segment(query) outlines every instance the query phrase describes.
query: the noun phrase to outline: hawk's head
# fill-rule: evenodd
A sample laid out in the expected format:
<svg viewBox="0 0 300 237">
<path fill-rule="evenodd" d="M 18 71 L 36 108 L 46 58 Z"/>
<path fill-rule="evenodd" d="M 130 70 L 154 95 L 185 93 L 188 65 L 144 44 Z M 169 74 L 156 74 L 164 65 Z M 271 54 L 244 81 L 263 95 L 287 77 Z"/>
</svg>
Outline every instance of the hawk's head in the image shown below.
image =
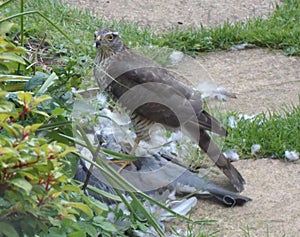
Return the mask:
<svg viewBox="0 0 300 237">
<path fill-rule="evenodd" d="M 118 32 L 114 30 L 110 29 L 99 29 L 101 30 L 95 32 L 94 35 L 95 44 L 96 48 L 101 52 L 102 56 L 103 54 L 108 56 L 109 55 L 112 53 L 118 52 L 123 50 L 124 49 L 124 45 L 122 41 L 119 36 Z"/>
</svg>

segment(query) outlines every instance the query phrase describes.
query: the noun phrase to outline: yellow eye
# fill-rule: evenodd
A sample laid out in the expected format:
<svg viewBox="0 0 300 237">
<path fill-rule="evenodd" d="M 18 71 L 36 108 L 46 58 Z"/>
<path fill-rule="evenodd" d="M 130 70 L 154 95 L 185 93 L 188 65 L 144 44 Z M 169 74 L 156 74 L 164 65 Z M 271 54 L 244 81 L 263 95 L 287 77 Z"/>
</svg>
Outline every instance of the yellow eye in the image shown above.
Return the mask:
<svg viewBox="0 0 300 237">
<path fill-rule="evenodd" d="M 105 37 L 107 41 L 111 42 L 114 38 L 112 34 L 110 34 Z"/>
</svg>

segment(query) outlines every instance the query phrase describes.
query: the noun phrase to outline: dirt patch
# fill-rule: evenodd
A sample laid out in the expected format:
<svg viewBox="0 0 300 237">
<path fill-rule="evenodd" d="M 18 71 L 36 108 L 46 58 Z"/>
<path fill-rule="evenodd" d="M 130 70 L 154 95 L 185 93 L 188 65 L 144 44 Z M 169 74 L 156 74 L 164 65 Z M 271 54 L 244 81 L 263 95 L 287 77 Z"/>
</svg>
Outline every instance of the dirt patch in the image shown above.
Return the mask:
<svg viewBox="0 0 300 237">
<path fill-rule="evenodd" d="M 141 0 L 123 0 L 119 1 L 101 0 L 92 1 L 90 0 L 63 0 L 73 6 L 80 6 L 81 9 L 86 9 L 90 11 L 95 15 L 111 21 L 114 20 L 123 20 L 138 23 L 141 27 L 150 26 L 159 30 L 177 26 L 181 27 L 192 26 L 208 26 L 222 23 L 225 19 L 233 23 L 239 21 L 243 22 L 252 17 L 257 16 L 267 17 L 268 13 L 272 12 L 275 7 L 275 3 L 279 3 L 282 1 L 270 0 L 240 0 L 203 0 L 199 1 L 193 0 L 192 1 L 184 0 L 155 1 Z"/>
<path fill-rule="evenodd" d="M 226 103 L 226 108 L 230 110 L 238 111 L 249 114 L 262 112 L 280 110 L 286 105 L 299 104 L 300 82 L 300 58 L 284 56 L 281 51 L 272 51 L 265 49 L 250 49 L 240 51 L 216 52 L 207 54 L 200 58 L 199 61 L 211 76 L 211 80 L 225 87 L 231 91 L 237 94 L 237 99 L 233 99 Z"/>
<path fill-rule="evenodd" d="M 259 160 L 244 160 L 236 162 L 235 166 L 239 169 L 246 179 L 246 190 L 242 193 L 254 199 L 243 207 L 227 208 L 208 201 L 199 201 L 196 209 L 192 214 L 193 219 L 214 219 L 219 221 L 206 227 L 210 231 L 221 230 L 216 236 L 242 236 L 248 233 L 253 236 L 298 236 L 300 232 L 300 162 L 289 163 L 270 159 L 261 159 Z M 207 53 L 198 59 L 210 75 L 213 81 L 224 86 L 237 94 L 238 98 L 225 104 L 228 109 L 250 114 L 281 108 L 283 104 L 299 103 L 298 96 L 300 92 L 300 58 L 286 57 L 281 52 L 262 49 L 254 49 L 250 50 Z M 71 5 L 79 6 L 109 20 L 119 20 L 132 21 L 144 26 L 151 26 L 159 30 L 176 26 L 183 27 L 191 25 L 213 25 L 227 20 L 231 22 L 244 21 L 248 18 L 256 16 L 266 17 L 269 12 L 273 10 L 275 1 L 271 0 L 249 0 L 245 1 L 231 0 L 212 0 L 194 1 L 174 0 L 161 2 L 157 1 L 136 0 L 128 1 L 112 1 L 64 0 Z M 215 182 L 223 186 L 229 184 L 222 174 L 212 178 Z M 192 84 L 198 84 L 197 79 L 193 79 Z"/>
<path fill-rule="evenodd" d="M 300 162 L 293 163 L 270 159 L 260 159 L 258 160 L 245 160 L 236 162 L 235 165 L 242 173 L 247 183 L 245 190 L 242 194 L 251 197 L 253 200 L 242 207 L 228 208 L 218 205 L 214 205 L 208 202 L 198 202 L 197 209 L 190 215 L 194 219 L 210 219 L 217 220 L 217 224 L 207 225 L 204 229 L 210 232 L 219 231 L 216 236 L 248 236 L 247 233 L 251 236 L 299 236 L 300 232 Z M 228 186 L 228 182 L 220 175 L 215 175 L 215 177 L 211 177 L 212 181 L 224 187 Z"/>
</svg>

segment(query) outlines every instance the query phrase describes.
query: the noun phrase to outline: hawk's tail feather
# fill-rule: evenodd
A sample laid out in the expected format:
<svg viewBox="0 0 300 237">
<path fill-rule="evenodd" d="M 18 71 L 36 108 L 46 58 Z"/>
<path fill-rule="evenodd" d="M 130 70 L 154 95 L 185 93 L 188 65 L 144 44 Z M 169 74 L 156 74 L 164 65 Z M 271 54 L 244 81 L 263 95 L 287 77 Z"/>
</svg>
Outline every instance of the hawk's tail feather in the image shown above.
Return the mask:
<svg viewBox="0 0 300 237">
<path fill-rule="evenodd" d="M 225 165 L 220 166 L 218 165 L 218 161 L 216 164 L 230 180 L 232 184 L 238 192 L 240 192 L 244 190 L 245 179 L 244 181 L 244 179 L 238 170 L 232 165 L 228 159 L 226 159 L 222 154 L 219 159 L 221 158 L 226 160 L 227 162 L 228 163 L 224 166 Z"/>
<path fill-rule="evenodd" d="M 205 111 L 200 111 L 202 112 L 198 115 L 198 122 L 200 126 L 201 127 L 206 130 L 213 132 L 222 136 L 227 136 L 228 133 L 226 129 L 222 126 L 218 120 Z"/>
<path fill-rule="evenodd" d="M 245 181 L 241 174 L 239 172 L 231 163 L 221 152 L 217 145 L 212 141 L 210 137 L 205 131 L 201 130 L 200 132 L 200 136 L 199 145 L 203 150 L 210 158 L 216 165 L 216 166 L 222 170 L 225 175 L 229 178 L 232 184 L 236 189 L 236 190 L 240 192 L 244 190 L 244 187 Z"/>
</svg>

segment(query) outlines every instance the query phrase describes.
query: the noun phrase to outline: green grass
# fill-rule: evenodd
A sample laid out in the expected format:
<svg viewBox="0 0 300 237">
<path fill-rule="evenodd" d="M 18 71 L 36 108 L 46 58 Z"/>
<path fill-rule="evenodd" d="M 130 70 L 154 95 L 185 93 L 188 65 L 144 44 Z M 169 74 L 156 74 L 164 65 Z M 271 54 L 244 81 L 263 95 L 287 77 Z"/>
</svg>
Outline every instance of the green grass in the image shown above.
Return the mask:
<svg viewBox="0 0 300 237">
<path fill-rule="evenodd" d="M 54 22 L 64 32 L 68 35 L 72 42 L 70 42 L 60 33 L 52 27 L 49 27 L 49 23 L 36 14 L 28 15 L 24 17 L 24 21 L 27 38 L 34 38 L 39 41 L 46 34 L 46 40 L 51 44 L 51 48 L 54 52 L 62 47 L 68 49 L 68 53 L 75 57 L 79 58 L 83 56 L 93 58 L 95 51 L 92 46 L 93 44 L 93 35 L 94 31 L 101 27 L 110 27 L 120 31 L 122 37 L 127 43 L 131 42 L 131 46 L 142 45 L 150 45 L 167 46 L 191 54 L 210 51 L 220 49 L 227 49 L 233 45 L 243 43 L 249 43 L 254 44 L 260 47 L 265 47 L 273 49 L 282 49 L 287 55 L 300 55 L 300 43 L 299 39 L 300 31 L 300 1 L 296 0 L 285 0 L 283 6 L 277 6 L 275 12 L 271 14 L 267 20 L 265 20 L 259 17 L 250 19 L 245 23 L 237 23 L 233 25 L 229 22 L 224 22 L 224 24 L 211 28 L 196 28 L 192 27 L 183 29 L 167 30 L 160 33 L 154 34 L 154 29 L 149 28 L 143 28 L 134 23 L 118 22 L 107 22 L 100 18 L 92 15 L 88 12 L 73 8 L 61 3 L 59 0 L 48 1 L 34 0 L 30 0 L 25 2 L 25 11 L 38 10 Z M 6 6 L 7 10 L 5 15 L 10 15 L 19 11 L 18 4 L 13 4 L 19 1 L 14 1 Z"/>
<path fill-rule="evenodd" d="M 260 47 L 265 47 L 273 49 L 281 49 L 288 55 L 300 55 L 300 43 L 299 39 L 300 33 L 300 1 L 296 0 L 285 0 L 283 6 L 281 7 L 277 5 L 274 13 L 270 14 L 267 20 L 265 20 L 259 17 L 250 19 L 245 23 L 237 23 L 233 25 L 229 22 L 224 22 L 224 24 L 208 29 L 204 27 L 200 29 L 191 28 L 187 29 L 178 29 L 174 31 L 169 31 L 162 34 L 162 41 L 153 40 L 157 43 L 162 46 L 174 47 L 179 50 L 186 52 L 210 51 L 220 49 L 227 49 L 233 45 L 244 43 L 250 43 Z"/>
<path fill-rule="evenodd" d="M 300 151 L 300 105 L 296 106 L 288 106 L 281 111 L 274 112 L 270 112 L 267 114 L 259 114 L 252 119 L 242 119 L 238 120 L 236 128 L 230 129 L 229 127 L 229 135 L 225 141 L 225 149 L 235 147 L 243 158 L 247 158 L 252 157 L 256 158 L 263 157 L 269 157 L 285 159 L 285 151 Z M 251 152 L 251 146 L 258 143 L 261 147 L 260 151 L 254 156 Z"/>
</svg>

